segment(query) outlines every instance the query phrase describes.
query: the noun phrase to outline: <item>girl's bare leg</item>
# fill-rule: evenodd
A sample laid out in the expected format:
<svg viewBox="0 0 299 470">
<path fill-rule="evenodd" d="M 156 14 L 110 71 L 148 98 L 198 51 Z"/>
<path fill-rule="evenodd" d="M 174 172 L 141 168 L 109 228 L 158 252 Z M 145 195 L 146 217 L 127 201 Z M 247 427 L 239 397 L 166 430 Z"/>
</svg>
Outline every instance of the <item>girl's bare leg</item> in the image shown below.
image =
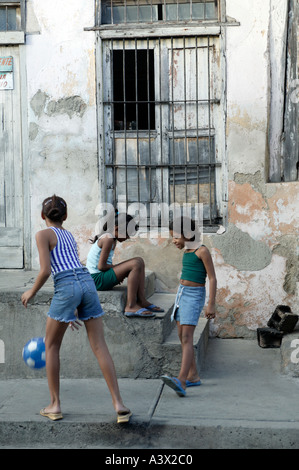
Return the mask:
<svg viewBox="0 0 299 470">
<path fill-rule="evenodd" d="M 127 277 L 127 300 L 125 310 L 134 312 L 140 309 L 146 307 L 150 305 L 150 303 L 146 301 L 144 292 L 145 272 L 144 267 L 144 263 L 142 258 L 137 257 L 123 262 L 113 267 L 115 273 L 118 280 L 121 282 Z M 147 312 L 150 314 L 153 312 Z M 144 312 L 145 316 L 147 313 Z"/>
<path fill-rule="evenodd" d="M 114 408 L 117 413 L 122 412 L 129 412 L 129 409 L 124 404 L 121 397 L 118 385 L 114 364 L 105 341 L 103 324 L 102 322 L 102 318 L 93 318 L 84 322 L 91 348 L 97 359 L 108 387 L 111 394 Z"/>
<path fill-rule="evenodd" d="M 59 352 L 64 334 L 68 326 L 68 323 L 59 322 L 49 317 L 47 319 L 45 340 L 46 350 L 46 367 L 48 383 L 50 394 L 51 402 L 49 406 L 45 408 L 45 412 L 59 413 L 61 412 L 59 391 L 60 382 L 59 378 L 60 366 Z"/>
<path fill-rule="evenodd" d="M 182 357 L 180 373 L 179 372 L 178 378 L 181 382 L 184 389 L 187 380 L 196 382 L 194 381 L 200 380 L 198 373 L 194 354 L 193 339 L 194 334 L 195 326 L 191 325 L 181 325 L 177 322 L 178 328 L 178 333 L 182 348 Z"/>
<path fill-rule="evenodd" d="M 127 277 L 128 278 L 127 285 L 127 301 L 126 305 L 125 310 L 132 311 L 136 311 L 142 308 L 146 308 L 151 304 L 146 300 L 145 293 L 145 267 L 143 259 L 141 257 L 137 257 L 123 262 L 113 267 L 115 273 L 118 280 L 121 282 Z M 149 310 L 148 314 L 153 314 Z M 145 316 L 147 312 L 144 312 Z"/>
</svg>

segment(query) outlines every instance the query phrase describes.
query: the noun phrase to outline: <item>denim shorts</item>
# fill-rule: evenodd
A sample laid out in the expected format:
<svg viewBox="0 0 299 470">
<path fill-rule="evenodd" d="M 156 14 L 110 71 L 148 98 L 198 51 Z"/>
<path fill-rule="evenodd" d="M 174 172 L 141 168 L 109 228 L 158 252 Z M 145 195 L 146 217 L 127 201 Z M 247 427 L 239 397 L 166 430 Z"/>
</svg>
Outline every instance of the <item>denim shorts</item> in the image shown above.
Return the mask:
<svg viewBox="0 0 299 470">
<path fill-rule="evenodd" d="M 74 269 L 60 272 L 54 275 L 54 294 L 48 314 L 48 316 L 55 320 L 62 322 L 69 322 L 79 320 L 85 321 L 94 318 L 100 317 L 105 314 L 100 303 L 93 279 L 86 268 L 76 268 Z M 77 308 L 77 316 L 75 314 Z"/>
<path fill-rule="evenodd" d="M 178 289 L 172 314 L 171 319 L 176 321 L 183 325 L 192 325 L 196 326 L 205 303 L 206 291 L 205 286 L 199 286 L 193 287 L 180 284 Z"/>
</svg>

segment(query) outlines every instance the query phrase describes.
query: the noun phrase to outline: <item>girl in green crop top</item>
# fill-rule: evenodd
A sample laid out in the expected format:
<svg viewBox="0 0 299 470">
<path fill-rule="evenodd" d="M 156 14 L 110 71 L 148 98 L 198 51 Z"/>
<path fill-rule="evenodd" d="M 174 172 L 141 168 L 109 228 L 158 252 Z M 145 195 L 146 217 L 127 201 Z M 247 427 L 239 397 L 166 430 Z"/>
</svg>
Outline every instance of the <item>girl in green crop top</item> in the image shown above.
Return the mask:
<svg viewBox="0 0 299 470">
<path fill-rule="evenodd" d="M 206 308 L 205 315 L 209 320 L 215 317 L 216 278 L 215 271 L 211 255 L 207 247 L 195 242 L 200 237 L 191 237 L 183 232 L 183 218 L 178 223 L 170 225 L 170 231 L 175 246 L 181 250 L 185 249 L 181 277 L 172 317 L 177 323 L 178 335 L 181 343 L 182 353 L 181 368 L 178 377 L 162 376 L 161 378 L 165 384 L 171 387 L 180 396 L 186 396 L 186 387 L 195 386 L 201 384 L 196 365 L 194 354 L 193 341 L 194 331 L 198 322 L 199 317 L 205 302 L 205 287 L 206 277 L 208 277 L 209 283 L 209 300 Z M 184 225 L 191 228 L 193 234 L 195 227 L 195 222 L 189 219 L 189 223 Z"/>
</svg>

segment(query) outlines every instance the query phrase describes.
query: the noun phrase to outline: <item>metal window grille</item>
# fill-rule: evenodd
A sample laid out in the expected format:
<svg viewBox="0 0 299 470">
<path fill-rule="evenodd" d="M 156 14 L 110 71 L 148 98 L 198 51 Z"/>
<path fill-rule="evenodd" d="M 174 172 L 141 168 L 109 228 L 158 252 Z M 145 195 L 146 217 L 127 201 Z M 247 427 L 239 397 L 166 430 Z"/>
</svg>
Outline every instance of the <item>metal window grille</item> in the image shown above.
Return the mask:
<svg viewBox="0 0 299 470">
<path fill-rule="evenodd" d="M 150 213 L 150 203 L 203 203 L 204 224 L 212 226 L 220 221 L 216 195 L 217 171 L 220 164 L 217 160 L 216 128 L 219 104 L 218 38 L 208 37 L 172 37 L 166 38 L 103 41 L 103 76 L 104 84 L 103 115 L 105 142 L 106 201 L 116 205 L 123 201 L 128 206 L 133 203 L 143 203 Z"/>
<path fill-rule="evenodd" d="M 159 22 L 199 21 L 210 20 L 218 20 L 219 11 L 218 0 L 115 0 L 102 0 L 101 5 L 101 24 L 143 23 L 146 22 L 154 23 Z"/>
</svg>

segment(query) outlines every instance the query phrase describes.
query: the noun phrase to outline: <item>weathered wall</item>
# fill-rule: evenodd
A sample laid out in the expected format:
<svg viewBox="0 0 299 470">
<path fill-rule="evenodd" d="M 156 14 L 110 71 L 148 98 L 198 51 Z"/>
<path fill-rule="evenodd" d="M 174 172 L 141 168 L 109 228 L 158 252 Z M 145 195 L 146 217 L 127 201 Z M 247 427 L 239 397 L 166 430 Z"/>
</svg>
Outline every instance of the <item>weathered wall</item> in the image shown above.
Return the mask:
<svg viewBox="0 0 299 470">
<path fill-rule="evenodd" d="M 269 124 L 280 118 L 275 107 L 270 107 L 271 100 L 281 99 L 281 91 L 272 87 L 271 67 L 280 68 L 281 55 L 271 53 L 274 32 L 276 39 L 283 37 L 285 26 L 284 21 L 286 9 L 284 2 L 257 0 L 246 2 L 227 0 L 227 16 L 240 21 L 240 26 L 227 28 L 226 44 L 227 72 L 226 145 L 227 153 L 224 157 L 228 164 L 229 195 L 226 231 L 221 235 L 206 235 L 203 242 L 210 248 L 215 264 L 218 282 L 217 305 L 217 318 L 211 327 L 212 333 L 223 337 L 254 336 L 257 327 L 264 326 L 278 304 L 288 304 L 297 313 L 296 280 L 298 286 L 299 182 L 269 184 L 268 180 L 269 158 Z M 174 290 L 179 278 L 182 255 L 169 240 L 144 240 L 140 243 L 133 242 L 119 248 L 119 259 L 123 259 L 136 253 L 145 258 L 148 268 L 156 272 L 158 279 L 157 284 L 160 289 L 170 289 Z M 270 13 L 274 15 L 275 28 L 270 29 Z M 274 115 L 270 118 L 271 108 Z"/>
<path fill-rule="evenodd" d="M 280 66 L 280 56 L 276 57 L 277 63 L 270 63 L 271 49 L 274 45 L 269 28 L 273 5 L 275 3 L 276 35 L 279 27 L 277 9 L 281 8 L 281 16 L 285 16 L 285 2 L 269 2 L 255 0 L 246 8 L 243 2 L 227 1 L 227 14 L 237 19 L 241 24 L 240 28 L 229 29 L 227 35 L 227 142 L 229 169 L 229 190 L 228 223 L 227 231 L 224 235 L 212 238 L 211 243 L 216 262 L 218 278 L 218 320 L 214 328 L 222 336 L 239 336 L 248 335 L 248 329 L 254 331 L 258 326 L 265 325 L 276 305 L 286 303 L 297 309 L 295 301 L 297 263 L 296 251 L 297 247 L 298 223 L 299 183 L 268 184 L 269 151 L 268 142 L 270 99 L 274 100 L 280 98 L 271 87 L 271 68 Z M 281 20 L 281 35 L 285 25 Z M 276 119 L 272 115 L 272 123 Z"/>
<path fill-rule="evenodd" d="M 299 182 L 269 184 L 268 177 L 270 162 L 269 139 L 271 122 L 276 122 L 275 107 L 270 105 L 276 98 L 281 100 L 281 89 L 273 86 L 273 68 L 279 65 L 280 57 L 271 51 L 272 39 L 283 37 L 284 31 L 285 3 L 277 0 L 226 0 L 227 15 L 239 22 L 241 26 L 231 26 L 226 29 L 226 76 L 222 77 L 225 83 L 227 103 L 222 105 L 226 126 L 226 152 L 223 156 L 223 181 L 228 181 L 227 221 L 224 234 L 205 235 L 204 242 L 210 249 L 215 263 L 218 281 L 217 307 L 218 315 L 212 326 L 212 333 L 225 337 L 254 335 L 256 327 L 265 325 L 277 304 L 288 304 L 297 312 L 296 281 L 298 286 L 298 226 Z M 82 29 L 94 23 L 94 0 L 74 0 L 70 2 L 29 0 L 28 5 L 28 21 L 29 33 L 26 46 L 28 93 L 29 153 L 31 173 L 31 187 L 32 233 L 44 226 L 39 218 L 40 204 L 43 198 L 55 192 L 64 197 L 69 205 L 69 217 L 66 227 L 72 230 L 78 239 L 81 257 L 84 262 L 89 246 L 87 240 L 92 234 L 97 219 L 95 209 L 99 201 L 96 113 L 95 63 L 95 35 Z M 124 243 L 118 247 L 116 254 L 118 260 L 142 255 L 148 268 L 157 274 L 157 290 L 174 292 L 179 280 L 182 254 L 171 243 L 171 239 L 143 238 Z M 33 247 L 34 266 L 37 267 L 37 252 Z M 275 28 L 271 27 L 271 14 L 275 14 Z M 280 15 L 277 8 L 283 8 Z"/>
<path fill-rule="evenodd" d="M 74 0 L 72 2 L 28 0 L 27 7 L 26 63 L 28 91 L 29 153 L 31 178 L 30 182 L 32 234 L 44 226 L 40 216 L 41 201 L 46 197 L 55 193 L 65 198 L 69 206 L 67 227 L 73 231 L 78 239 L 82 256 L 85 256 L 86 241 L 93 227 L 94 210 L 98 201 L 98 172 L 95 79 L 95 34 L 85 32 L 84 27 L 94 24 L 94 0 Z M 32 243 L 33 251 L 33 266 L 37 267 L 37 254 L 33 237 Z"/>
</svg>

